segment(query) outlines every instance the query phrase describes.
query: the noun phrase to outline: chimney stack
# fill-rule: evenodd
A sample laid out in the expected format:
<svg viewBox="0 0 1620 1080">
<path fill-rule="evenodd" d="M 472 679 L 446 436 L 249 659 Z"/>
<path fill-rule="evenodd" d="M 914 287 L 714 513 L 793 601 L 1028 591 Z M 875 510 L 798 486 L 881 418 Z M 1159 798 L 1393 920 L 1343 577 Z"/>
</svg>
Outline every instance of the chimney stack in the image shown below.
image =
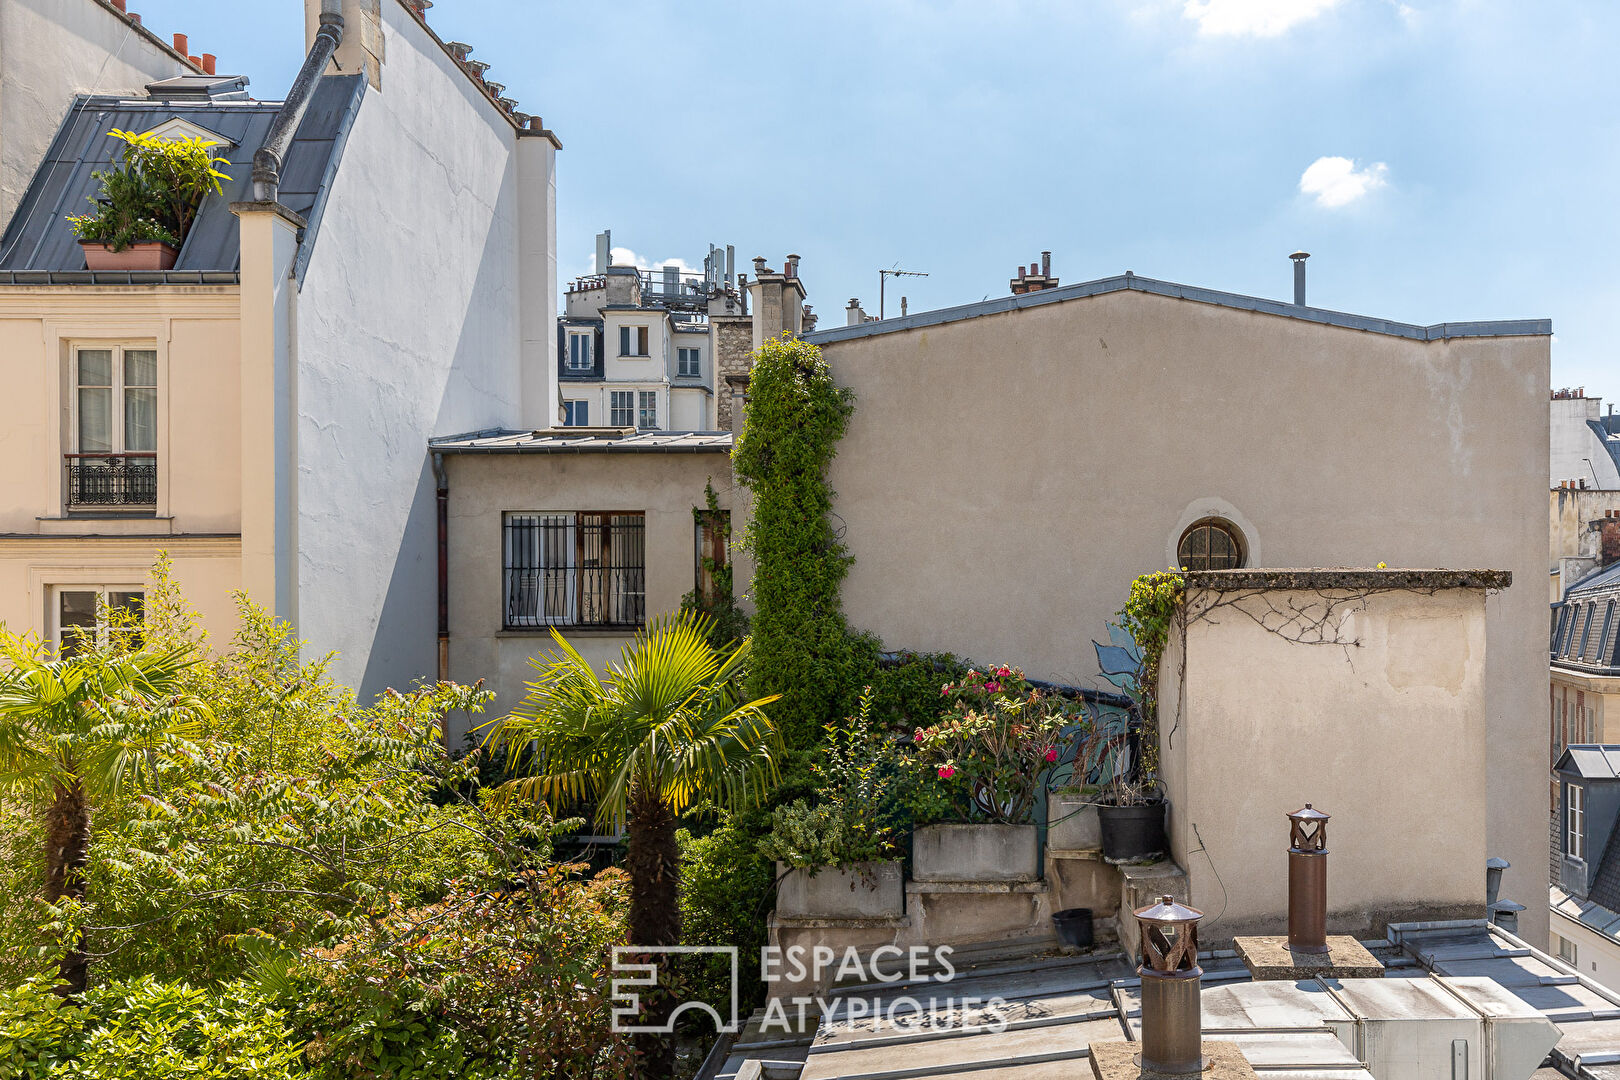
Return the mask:
<svg viewBox="0 0 1620 1080">
<path fill-rule="evenodd" d="M 216 75 L 217 58 L 215 54 L 207 53 L 203 53 L 201 57 L 202 64 L 201 65 L 205 73 L 209 75 Z"/>
<path fill-rule="evenodd" d="M 1141 933 L 1141 1040 L 1140 1065 L 1142 1073 L 1191 1074 L 1202 1072 L 1207 1064 L 1201 1051 L 1201 969 L 1198 964 L 1197 925 L 1203 912 L 1177 903 L 1173 896 L 1163 895 L 1157 903 L 1135 910 Z"/>
<path fill-rule="evenodd" d="M 1607 517 L 1600 523 L 1600 567 L 1606 568 L 1620 561 L 1620 517 Z"/>
<path fill-rule="evenodd" d="M 182 33 L 175 33 L 173 36 L 173 47 L 174 51 L 184 56 L 188 55 L 189 51 L 187 35 Z"/>
<path fill-rule="evenodd" d="M 1010 289 L 1013 294 L 1018 295 L 1056 287 L 1059 283 L 1058 279 L 1051 275 L 1051 251 L 1043 251 L 1038 262 L 1033 261 L 1027 266 L 1020 265 L 1017 269 L 1017 276 L 1010 280 Z"/>
<path fill-rule="evenodd" d="M 1287 815 L 1290 821 L 1288 943 L 1290 951 L 1312 954 L 1327 954 L 1329 950 L 1326 940 L 1327 854 L 1325 843 L 1325 826 L 1331 815 L 1315 810 L 1308 802 L 1302 809 Z"/>
<path fill-rule="evenodd" d="M 1310 257 L 1308 252 L 1300 250 L 1293 253 L 1288 257 L 1293 261 L 1294 277 L 1294 304 L 1300 306 L 1306 306 L 1306 260 Z"/>
</svg>

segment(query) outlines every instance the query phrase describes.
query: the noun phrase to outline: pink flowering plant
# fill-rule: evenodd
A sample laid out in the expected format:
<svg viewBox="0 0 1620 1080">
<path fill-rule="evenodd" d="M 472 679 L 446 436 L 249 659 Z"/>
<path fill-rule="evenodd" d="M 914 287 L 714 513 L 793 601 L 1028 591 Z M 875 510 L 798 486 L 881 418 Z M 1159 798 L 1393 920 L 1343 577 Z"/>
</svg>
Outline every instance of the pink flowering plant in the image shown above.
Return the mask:
<svg viewBox="0 0 1620 1080">
<path fill-rule="evenodd" d="M 1030 686 L 1019 669 L 999 665 L 985 671 L 969 670 L 959 682 L 947 683 L 940 690 L 948 705 L 937 723 L 915 729 L 912 739 L 912 789 L 909 800 L 916 824 L 947 821 L 1023 824 L 1031 821 L 1048 774 L 1060 762 L 1066 731 L 1088 722 L 1082 710 L 1065 698 Z"/>
</svg>

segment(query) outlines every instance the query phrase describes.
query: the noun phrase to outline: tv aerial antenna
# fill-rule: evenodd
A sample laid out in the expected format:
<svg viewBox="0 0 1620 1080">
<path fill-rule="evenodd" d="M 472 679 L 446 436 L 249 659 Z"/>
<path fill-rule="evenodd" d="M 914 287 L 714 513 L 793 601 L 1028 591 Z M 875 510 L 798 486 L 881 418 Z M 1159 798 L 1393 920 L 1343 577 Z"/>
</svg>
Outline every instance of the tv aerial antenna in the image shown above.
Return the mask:
<svg viewBox="0 0 1620 1080">
<path fill-rule="evenodd" d="M 919 272 L 893 268 L 880 269 L 880 306 L 879 319 L 884 318 L 886 280 L 890 276 L 900 277 L 905 276 L 925 277 L 930 275 L 926 272 Z"/>
</svg>

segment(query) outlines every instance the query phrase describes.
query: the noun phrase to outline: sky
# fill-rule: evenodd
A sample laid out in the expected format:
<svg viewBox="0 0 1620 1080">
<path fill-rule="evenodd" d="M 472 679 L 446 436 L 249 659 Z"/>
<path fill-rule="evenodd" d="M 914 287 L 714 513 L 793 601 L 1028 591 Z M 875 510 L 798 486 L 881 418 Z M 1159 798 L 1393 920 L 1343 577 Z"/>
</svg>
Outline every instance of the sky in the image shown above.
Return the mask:
<svg viewBox="0 0 1620 1080">
<path fill-rule="evenodd" d="M 605 228 L 636 262 L 700 265 L 710 243 L 735 245 L 741 270 L 762 254 L 774 269 L 792 251 L 823 326 L 840 324 L 850 296 L 876 312 L 880 267 L 927 272 L 889 284 L 916 312 L 1004 295 L 1018 267 L 1052 251 L 1053 273 L 1069 284 L 1124 272 L 1280 300 L 1292 298 L 1291 251 L 1309 250 L 1309 301 L 1316 306 L 1415 323 L 1547 316 L 1553 321 L 1552 384 L 1620 396 L 1620 235 L 1614 195 L 1620 173 L 1620 116 L 1614 72 L 1620 5 L 1612 0 L 822 0 L 812 3 L 440 0 L 427 17 L 442 38 L 470 43 L 492 79 L 558 134 L 558 261 L 563 280 L 592 270 L 595 234 Z M 129 0 L 158 34 L 182 31 L 266 99 L 283 95 L 303 57 L 300 0 Z"/>
</svg>

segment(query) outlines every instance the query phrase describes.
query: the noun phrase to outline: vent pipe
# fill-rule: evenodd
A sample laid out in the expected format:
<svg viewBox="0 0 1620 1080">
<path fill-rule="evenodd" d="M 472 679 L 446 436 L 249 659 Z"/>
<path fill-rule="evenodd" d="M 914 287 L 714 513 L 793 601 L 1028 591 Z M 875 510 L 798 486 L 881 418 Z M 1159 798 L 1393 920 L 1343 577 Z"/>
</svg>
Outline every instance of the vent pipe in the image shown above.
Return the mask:
<svg viewBox="0 0 1620 1080">
<path fill-rule="evenodd" d="M 318 80 L 342 40 L 344 21 L 341 13 L 327 9 L 328 0 L 323 0 L 318 29 L 309 53 L 275 119 L 263 145 L 254 153 L 252 173 L 254 201 L 273 202 L 278 201 L 280 173 L 287 151 L 307 109 Z"/>
<path fill-rule="evenodd" d="M 1329 950 L 1326 940 L 1327 851 L 1325 841 L 1325 826 L 1331 815 L 1315 810 L 1308 802 L 1302 809 L 1287 815 L 1290 822 L 1288 933 L 1288 944 L 1291 951 L 1309 954 L 1327 954 Z"/>
<path fill-rule="evenodd" d="M 1201 969 L 1198 964 L 1197 925 L 1203 912 L 1177 903 L 1173 896 L 1164 895 L 1154 904 L 1135 910 L 1141 934 L 1141 1070 L 1144 1075 L 1152 1073 L 1187 1075 L 1203 1072 L 1207 1064 L 1201 1050 Z"/>
<path fill-rule="evenodd" d="M 1500 897 L 1500 890 L 1503 873 L 1511 864 L 1506 860 L 1499 857 L 1492 857 L 1487 859 L 1486 866 L 1486 902 L 1488 907 L 1495 904 Z"/>
<path fill-rule="evenodd" d="M 1306 306 L 1306 260 L 1310 257 L 1308 252 L 1296 251 L 1288 257 L 1293 261 L 1294 277 L 1294 304 L 1300 306 Z"/>
</svg>

